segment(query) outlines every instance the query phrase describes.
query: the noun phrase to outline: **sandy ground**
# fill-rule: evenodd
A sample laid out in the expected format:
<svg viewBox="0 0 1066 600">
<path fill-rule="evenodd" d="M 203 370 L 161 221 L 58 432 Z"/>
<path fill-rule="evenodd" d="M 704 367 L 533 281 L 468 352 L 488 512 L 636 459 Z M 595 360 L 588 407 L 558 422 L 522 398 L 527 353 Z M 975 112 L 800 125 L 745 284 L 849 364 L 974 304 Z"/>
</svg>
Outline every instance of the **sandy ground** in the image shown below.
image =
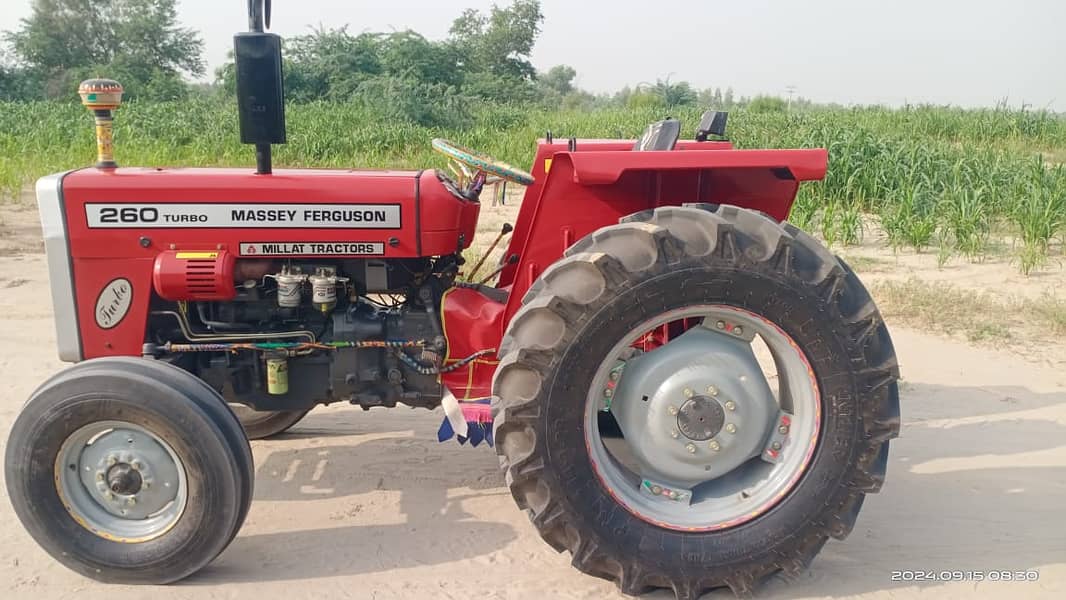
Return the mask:
<svg viewBox="0 0 1066 600">
<path fill-rule="evenodd" d="M 435 442 L 440 412 L 400 409 L 371 411 L 339 406 L 318 409 L 281 439 L 253 443 L 257 472 L 255 501 L 241 534 L 215 563 L 181 584 L 150 589 L 107 586 L 79 577 L 51 560 L 25 533 L 6 501 L 0 503 L 0 593 L 5 598 L 115 598 L 117 594 L 150 594 L 154 598 L 620 598 L 612 584 L 584 576 L 542 542 L 506 491 L 493 451 Z M 788 598 L 829 597 L 904 598 L 931 595 L 947 598 L 1064 598 L 1066 588 L 1066 371 L 1007 351 L 973 347 L 890 323 L 904 372 L 902 438 L 893 444 L 888 480 L 882 493 L 868 497 L 854 533 L 845 542 L 830 541 L 807 573 L 791 584 L 773 579 L 760 596 Z M 64 366 L 56 360 L 46 270 L 33 211 L 5 210 L 0 237 L 0 378 L 9 390 L 0 408 L 3 441 L 22 402 L 41 381 Z M 1033 583 L 920 583 L 893 581 L 893 570 L 1037 570 L 1040 580 Z M 514 207 L 487 210 L 486 229 L 495 229 L 513 214 Z M 1061 271 L 1027 286 L 1062 281 Z M 1059 346 L 1047 350 L 1066 358 Z M 660 591 L 649 598 L 670 598 Z M 721 591 L 708 597 L 731 597 Z"/>
</svg>

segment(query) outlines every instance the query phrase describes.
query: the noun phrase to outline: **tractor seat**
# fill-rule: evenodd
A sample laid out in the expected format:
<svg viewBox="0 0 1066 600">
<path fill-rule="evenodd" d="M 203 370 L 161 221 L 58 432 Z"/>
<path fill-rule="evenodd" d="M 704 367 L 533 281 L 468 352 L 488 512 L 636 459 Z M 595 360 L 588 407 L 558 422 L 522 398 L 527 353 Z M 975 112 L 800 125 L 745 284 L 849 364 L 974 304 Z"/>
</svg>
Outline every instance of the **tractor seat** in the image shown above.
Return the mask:
<svg viewBox="0 0 1066 600">
<path fill-rule="evenodd" d="M 680 121 L 668 118 L 649 125 L 633 147 L 633 151 L 668 151 L 674 149 L 679 138 L 680 130 Z"/>
</svg>

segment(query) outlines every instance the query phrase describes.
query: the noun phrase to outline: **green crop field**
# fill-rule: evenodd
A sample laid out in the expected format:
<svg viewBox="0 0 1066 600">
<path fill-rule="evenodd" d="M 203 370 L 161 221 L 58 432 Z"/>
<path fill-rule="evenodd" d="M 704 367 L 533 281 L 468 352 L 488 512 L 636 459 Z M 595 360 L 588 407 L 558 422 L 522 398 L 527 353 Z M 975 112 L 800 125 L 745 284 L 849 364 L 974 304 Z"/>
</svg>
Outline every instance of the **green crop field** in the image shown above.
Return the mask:
<svg viewBox="0 0 1066 600">
<path fill-rule="evenodd" d="M 858 243 L 869 223 L 878 221 L 892 247 L 934 252 L 943 260 L 957 255 L 976 261 L 991 252 L 1009 251 L 1025 274 L 1063 256 L 1066 242 L 1066 118 L 1045 112 L 1002 109 L 973 110 L 921 107 L 893 110 L 880 108 L 814 109 L 796 113 L 735 111 L 730 116 L 730 136 L 738 147 L 827 147 L 830 152 L 829 174 L 824 182 L 803 186 L 792 219 L 798 226 L 817 232 L 830 244 Z M 506 106 L 467 108 L 466 126 L 450 129 L 419 126 L 357 104 L 313 103 L 288 107 L 288 144 L 276 150 L 275 164 L 289 166 L 362 167 L 411 167 L 442 166 L 444 161 L 430 150 L 429 139 L 444 136 L 522 166 L 531 160 L 534 141 L 550 129 L 558 137 L 636 137 L 647 123 L 663 117 L 663 109 L 605 109 L 593 111 L 562 111 Z M 251 165 L 252 151 L 238 143 L 236 112 L 232 102 L 204 98 L 178 104 L 129 102 L 116 116 L 116 153 L 119 163 L 142 165 Z M 0 194 L 10 196 L 43 174 L 88 164 L 95 154 L 91 117 L 74 103 L 0 103 Z M 693 107 L 669 109 L 685 126 L 683 137 L 691 137 L 700 110 Z"/>
</svg>

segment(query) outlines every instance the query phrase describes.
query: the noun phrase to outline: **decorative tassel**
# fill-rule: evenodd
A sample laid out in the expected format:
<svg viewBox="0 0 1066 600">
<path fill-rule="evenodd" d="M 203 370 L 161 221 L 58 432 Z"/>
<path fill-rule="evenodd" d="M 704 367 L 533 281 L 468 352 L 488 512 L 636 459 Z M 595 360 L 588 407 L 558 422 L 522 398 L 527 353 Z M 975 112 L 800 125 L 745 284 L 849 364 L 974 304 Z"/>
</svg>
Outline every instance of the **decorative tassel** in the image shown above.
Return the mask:
<svg viewBox="0 0 1066 600">
<path fill-rule="evenodd" d="M 461 402 L 447 396 L 443 402 L 446 416 L 437 434 L 438 441 L 443 442 L 454 437 L 463 446 L 468 440 L 473 448 L 484 442 L 490 447 L 494 446 L 492 431 L 493 422 L 489 398 Z"/>
</svg>

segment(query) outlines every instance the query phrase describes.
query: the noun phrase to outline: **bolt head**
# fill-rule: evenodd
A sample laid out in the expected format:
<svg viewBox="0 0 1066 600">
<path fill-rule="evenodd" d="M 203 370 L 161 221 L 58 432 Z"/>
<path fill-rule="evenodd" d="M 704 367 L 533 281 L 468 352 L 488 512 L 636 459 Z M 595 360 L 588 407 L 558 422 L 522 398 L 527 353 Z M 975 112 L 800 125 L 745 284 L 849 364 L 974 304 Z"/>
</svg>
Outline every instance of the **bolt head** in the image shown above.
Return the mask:
<svg viewBox="0 0 1066 600">
<path fill-rule="evenodd" d="M 668 413 L 671 415 L 677 415 L 678 413 L 678 408 L 672 405 L 668 407 Z"/>
<path fill-rule="evenodd" d="M 788 433 L 790 429 L 786 426 L 783 425 L 778 428 L 778 432 L 783 435 Z"/>
<path fill-rule="evenodd" d="M 143 468 L 143 464 L 136 460 L 131 463 L 131 468 L 136 471 L 138 471 Z"/>
<path fill-rule="evenodd" d="M 151 486 L 150 481 L 146 480 L 145 479 L 142 483 L 142 488 L 145 489 L 149 489 Z"/>
<path fill-rule="evenodd" d="M 103 472 L 98 472 L 96 475 L 96 480 L 99 481 L 103 481 L 105 477 Z"/>
<path fill-rule="evenodd" d="M 771 448 L 776 451 L 781 449 L 782 447 L 781 443 L 779 442 L 774 442 L 771 444 Z"/>
<path fill-rule="evenodd" d="M 728 433 L 734 433 L 738 430 L 737 429 L 736 425 L 732 423 L 728 423 L 725 428 Z"/>
<path fill-rule="evenodd" d="M 696 452 L 696 448 L 694 444 L 690 443 L 689 443 L 687 444 L 686 445 L 686 450 L 690 453 L 694 453 Z"/>
<path fill-rule="evenodd" d="M 132 506 L 136 504 L 136 498 L 131 496 L 131 497 L 127 499 L 127 503 Z"/>
<path fill-rule="evenodd" d="M 619 372 L 615 371 L 611 371 L 613 372 L 610 372 L 609 377 L 611 380 L 618 380 L 620 376 Z"/>
<path fill-rule="evenodd" d="M 112 466 L 116 464 L 118 459 L 114 456 L 110 456 L 107 458 L 107 462 L 108 466 Z"/>
<path fill-rule="evenodd" d="M 693 390 L 689 388 L 685 388 L 683 391 L 683 395 L 687 398 L 691 398 L 694 394 Z"/>
<path fill-rule="evenodd" d="M 725 408 L 730 411 L 734 411 L 736 409 L 736 405 L 734 401 L 730 400 L 725 403 Z"/>
<path fill-rule="evenodd" d="M 717 387 L 713 385 L 709 385 L 707 388 L 707 394 L 711 396 L 717 396 L 719 392 Z"/>
<path fill-rule="evenodd" d="M 663 491 L 661 487 L 662 486 L 654 485 L 651 488 L 652 493 L 656 495 L 660 495 Z"/>
<path fill-rule="evenodd" d="M 109 500 L 112 500 L 114 497 L 113 493 L 109 491 L 105 491 L 104 494 L 105 498 Z"/>
<path fill-rule="evenodd" d="M 670 434 L 672 438 L 677 439 L 679 436 L 679 432 L 676 430 L 672 430 Z"/>
<path fill-rule="evenodd" d="M 724 330 L 726 325 L 724 321 L 720 320 L 716 322 L 716 328 L 720 330 Z"/>
<path fill-rule="evenodd" d="M 716 440 L 711 440 L 708 445 L 709 448 L 713 451 L 719 451 L 721 447 L 719 442 Z"/>
<path fill-rule="evenodd" d="M 613 390 L 612 390 L 608 388 L 604 390 L 604 397 L 609 398 L 613 397 Z"/>
<path fill-rule="evenodd" d="M 733 331 L 734 335 L 738 336 L 738 337 L 743 335 L 744 334 L 744 330 L 741 326 L 737 325 L 738 326 L 734 326 Z"/>
</svg>

